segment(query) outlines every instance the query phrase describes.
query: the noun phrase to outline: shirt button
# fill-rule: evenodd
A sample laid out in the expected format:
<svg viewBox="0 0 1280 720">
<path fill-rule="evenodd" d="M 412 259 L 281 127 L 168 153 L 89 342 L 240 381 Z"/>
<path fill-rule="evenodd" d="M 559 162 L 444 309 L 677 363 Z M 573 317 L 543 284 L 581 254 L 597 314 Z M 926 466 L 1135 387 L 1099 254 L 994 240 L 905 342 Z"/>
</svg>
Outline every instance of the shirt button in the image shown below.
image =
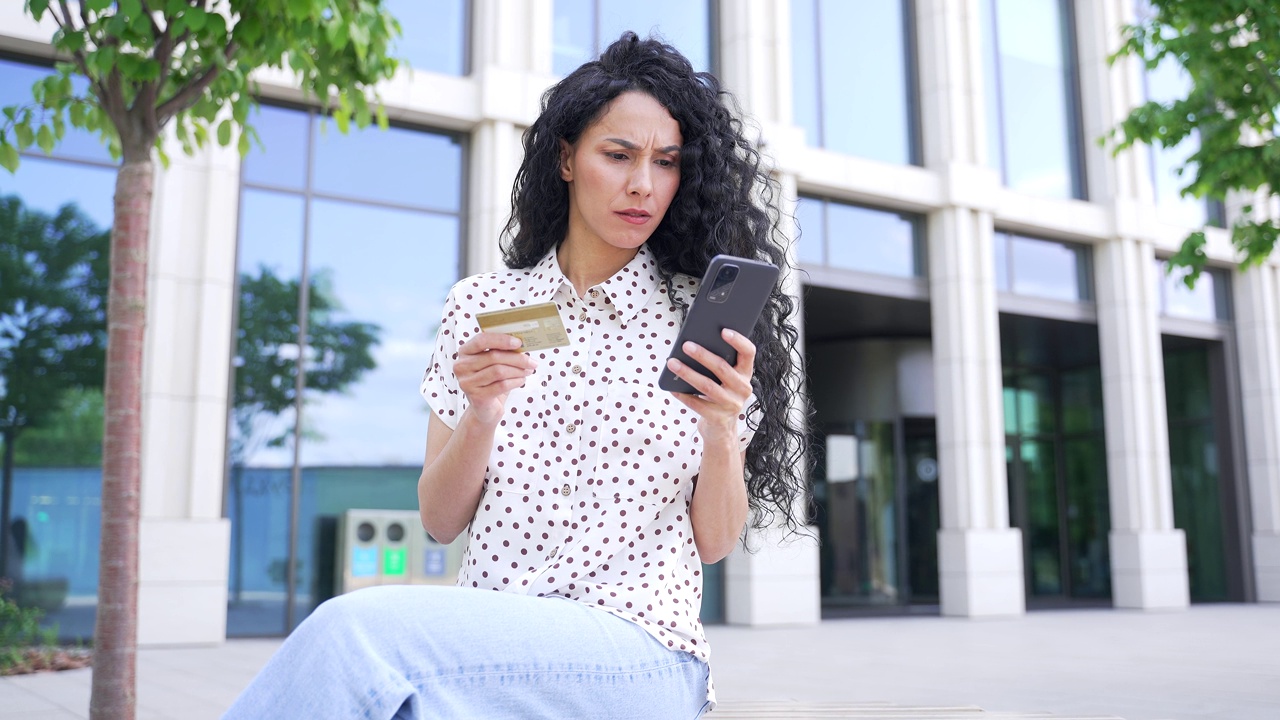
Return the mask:
<svg viewBox="0 0 1280 720">
<path fill-rule="evenodd" d="M 590 297 L 594 298 L 598 298 L 601 292 L 597 289 L 593 288 L 589 291 Z"/>
<path fill-rule="evenodd" d="M 561 490 L 561 494 L 566 497 L 571 494 L 571 489 L 570 485 L 566 483 L 563 486 Z"/>
<path fill-rule="evenodd" d="M 576 433 L 577 425 L 574 423 L 570 423 L 566 428 L 567 432 L 572 433 Z"/>
<path fill-rule="evenodd" d="M 579 319 L 580 322 L 585 322 L 588 320 L 588 316 L 585 310 L 580 314 Z"/>
<path fill-rule="evenodd" d="M 572 366 L 571 371 L 574 374 L 582 375 L 583 371 L 581 366 L 576 364 Z"/>
</svg>

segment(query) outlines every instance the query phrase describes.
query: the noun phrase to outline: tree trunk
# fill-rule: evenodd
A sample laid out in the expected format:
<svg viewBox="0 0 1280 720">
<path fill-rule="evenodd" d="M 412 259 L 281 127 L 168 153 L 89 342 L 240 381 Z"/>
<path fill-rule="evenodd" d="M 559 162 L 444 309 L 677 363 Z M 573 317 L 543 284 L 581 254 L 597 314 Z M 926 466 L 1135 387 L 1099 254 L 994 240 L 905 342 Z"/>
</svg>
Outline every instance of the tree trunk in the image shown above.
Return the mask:
<svg viewBox="0 0 1280 720">
<path fill-rule="evenodd" d="M 105 422 L 101 512 L 100 570 L 94 640 L 94 654 L 90 716 L 91 720 L 133 720 L 136 707 L 136 668 L 141 442 L 141 398 L 146 300 L 146 272 L 154 178 L 150 157 L 140 161 L 127 158 L 118 175 L 114 200 L 114 224 L 111 237 L 110 286 L 108 305 L 108 341 L 105 374 Z"/>
<path fill-rule="evenodd" d="M 4 430 L 2 434 L 4 443 L 3 466 L 0 482 L 0 578 L 15 578 L 19 572 L 9 567 L 10 546 L 16 542 L 11 536 L 12 490 L 16 434 L 17 430 L 11 427 Z M 22 561 L 19 553 L 18 562 Z M 18 592 L 15 586 L 12 591 Z"/>
</svg>

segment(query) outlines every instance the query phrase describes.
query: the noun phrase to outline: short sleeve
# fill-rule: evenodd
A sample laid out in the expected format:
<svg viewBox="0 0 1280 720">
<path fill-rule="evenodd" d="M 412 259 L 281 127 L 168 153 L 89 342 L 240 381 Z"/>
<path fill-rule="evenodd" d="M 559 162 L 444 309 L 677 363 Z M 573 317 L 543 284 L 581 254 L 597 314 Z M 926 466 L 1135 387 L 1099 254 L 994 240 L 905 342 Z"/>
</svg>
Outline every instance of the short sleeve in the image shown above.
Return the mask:
<svg viewBox="0 0 1280 720">
<path fill-rule="evenodd" d="M 451 290 L 445 302 L 434 350 L 420 387 L 420 392 L 435 414 L 450 428 L 455 429 L 463 411 L 465 399 L 453 370 L 458 354 L 458 348 L 465 339 L 460 336 L 459 319 L 464 314 L 455 299 L 456 290 Z"/>
</svg>

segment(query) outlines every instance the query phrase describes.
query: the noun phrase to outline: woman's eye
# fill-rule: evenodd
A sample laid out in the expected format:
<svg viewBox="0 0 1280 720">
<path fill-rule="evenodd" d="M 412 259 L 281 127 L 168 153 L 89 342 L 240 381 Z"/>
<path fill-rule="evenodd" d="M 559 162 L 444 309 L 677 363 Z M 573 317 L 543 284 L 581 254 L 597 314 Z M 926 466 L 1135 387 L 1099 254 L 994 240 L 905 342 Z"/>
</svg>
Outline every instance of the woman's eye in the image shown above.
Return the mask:
<svg viewBox="0 0 1280 720">
<path fill-rule="evenodd" d="M 627 159 L 627 155 L 625 153 L 617 152 L 611 152 L 607 154 L 611 159 L 616 160 L 622 161 Z"/>
<path fill-rule="evenodd" d="M 667 159 L 661 159 L 656 162 L 662 167 L 675 167 L 678 165 L 675 161 Z"/>
</svg>

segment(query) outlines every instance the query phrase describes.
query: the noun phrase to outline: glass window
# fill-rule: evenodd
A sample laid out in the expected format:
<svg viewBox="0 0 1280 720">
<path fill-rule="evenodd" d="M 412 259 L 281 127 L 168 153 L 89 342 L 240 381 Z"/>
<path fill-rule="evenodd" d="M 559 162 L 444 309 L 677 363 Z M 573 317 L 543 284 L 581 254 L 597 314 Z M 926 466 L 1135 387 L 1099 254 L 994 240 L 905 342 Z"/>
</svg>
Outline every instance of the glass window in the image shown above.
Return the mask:
<svg viewBox="0 0 1280 720">
<path fill-rule="evenodd" d="M 797 248 L 797 262 L 822 265 L 826 262 L 825 249 L 826 242 L 825 237 L 824 201 L 802 196 L 797 199 L 796 218 L 800 231 Z"/>
<path fill-rule="evenodd" d="M 1161 313 L 1168 316 L 1213 322 L 1230 320 L 1229 280 L 1225 272 L 1214 269 L 1208 269 L 1200 274 L 1194 288 L 1188 288 L 1184 280 L 1188 273 L 1187 269 L 1179 267 L 1170 272 L 1168 261 L 1158 258 L 1156 268 L 1160 283 L 1160 305 Z"/>
<path fill-rule="evenodd" d="M 902 277 L 924 276 L 921 221 L 918 216 L 864 207 L 823 199 L 802 197 L 796 214 L 803 233 L 800 250 L 800 261 L 822 263 L 832 267 Z M 817 242 L 808 242 L 810 236 Z"/>
<path fill-rule="evenodd" d="M 402 33 L 393 51 L 413 68 L 457 76 L 465 75 L 469 72 L 468 61 L 469 48 L 468 37 L 470 3 L 465 0 L 386 0 L 385 6 L 400 22 Z"/>
<path fill-rule="evenodd" d="M 3 572 L 15 581 L 12 594 L 19 602 L 44 608 L 43 627 L 55 627 L 62 639 L 86 641 L 92 637 L 96 610 L 99 557 L 106 293 L 116 167 L 98 138 L 70 127 L 51 157 L 34 147 L 24 151 L 17 174 L 0 171 L 0 263 L 13 271 L 0 285 L 0 454 L 12 450 L 13 467 L 0 469 L 0 483 L 11 498 L 10 512 L 0 531 L 8 533 Z M 31 85 L 53 72 L 45 67 L 0 59 L 0 107 L 31 105 Z"/>
<path fill-rule="evenodd" d="M 1038 239 L 997 232 L 994 237 L 995 262 L 998 290 L 1021 295 L 1073 302 L 1091 301 L 1093 296 L 1088 250 L 1085 246 Z"/>
<path fill-rule="evenodd" d="M 442 304 L 460 266 L 463 150 L 456 136 L 401 127 L 359 130 L 343 136 L 313 112 L 263 107 L 264 148 L 255 147 L 243 165 L 239 259 L 239 313 L 233 406 L 231 410 L 227 512 L 233 522 L 228 633 L 236 636 L 286 633 L 289 564 L 297 567 L 294 624 L 334 592 L 333 557 L 336 518 L 349 507 L 413 508 L 428 415 L 415 387 L 429 359 Z M 289 514 L 295 473 L 300 481 L 298 550 L 289 558 Z M 299 362 L 305 367 L 303 394 L 298 395 Z M 305 334 L 300 303 L 306 300 Z"/>
<path fill-rule="evenodd" d="M 911 32 L 903 0 L 864 0 L 858 3 L 841 0 L 792 0 L 793 99 L 796 122 L 805 129 L 809 143 L 839 152 L 894 163 L 909 164 L 917 161 L 914 125 L 912 66 L 908 51 Z"/>
<path fill-rule="evenodd" d="M 554 50 L 553 71 L 559 75 L 567 75 L 583 63 L 593 59 L 606 47 L 619 38 L 624 31 L 631 30 L 643 38 L 652 33 L 660 36 L 689 59 L 696 71 L 711 71 L 710 1 L 690 2 L 686 0 L 651 0 L 642 4 L 625 0 L 554 0 L 553 37 Z"/>
<path fill-rule="evenodd" d="M 1080 168 L 1080 150 L 1070 12 L 1064 0 L 982 0 L 983 45 L 987 109 L 988 163 L 1001 171 L 1006 185 L 1014 190 L 1047 197 L 1085 198 Z"/>
</svg>

